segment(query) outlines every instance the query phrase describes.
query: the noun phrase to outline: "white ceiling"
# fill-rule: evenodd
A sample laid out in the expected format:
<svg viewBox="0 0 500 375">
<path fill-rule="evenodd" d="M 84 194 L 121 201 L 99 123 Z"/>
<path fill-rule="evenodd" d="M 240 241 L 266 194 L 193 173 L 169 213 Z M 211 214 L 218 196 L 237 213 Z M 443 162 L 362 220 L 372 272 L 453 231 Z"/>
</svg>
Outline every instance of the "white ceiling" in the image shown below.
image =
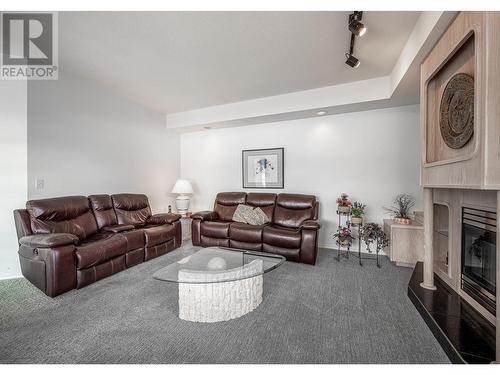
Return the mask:
<svg viewBox="0 0 500 375">
<path fill-rule="evenodd" d="M 359 69 L 353 69 L 344 64 L 349 41 L 347 26 L 348 12 L 59 12 L 59 56 L 62 72 L 70 71 L 84 77 L 95 80 L 152 109 L 165 113 L 171 113 L 350 82 L 388 75 L 391 71 L 421 12 L 364 12 L 363 21 L 368 29 L 364 37 L 357 39 L 354 54 L 362 61 Z"/>
</svg>

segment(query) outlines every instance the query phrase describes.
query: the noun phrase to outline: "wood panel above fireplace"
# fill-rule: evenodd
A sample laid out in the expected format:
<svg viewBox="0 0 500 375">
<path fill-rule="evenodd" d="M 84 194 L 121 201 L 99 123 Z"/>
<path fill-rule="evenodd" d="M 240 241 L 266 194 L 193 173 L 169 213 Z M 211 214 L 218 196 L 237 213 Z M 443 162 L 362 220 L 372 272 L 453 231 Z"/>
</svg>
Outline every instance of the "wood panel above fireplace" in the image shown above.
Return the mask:
<svg viewBox="0 0 500 375">
<path fill-rule="evenodd" d="M 421 69 L 421 121 L 422 143 L 422 162 L 421 178 L 423 187 L 441 187 L 500 190 L 500 14 L 495 12 L 460 12 L 422 64 Z M 441 104 L 446 87 L 456 74 L 465 74 L 474 80 L 473 119 L 473 135 L 462 147 L 452 148 L 445 141 L 440 127 L 441 119 Z M 450 115 L 461 124 L 466 123 L 467 107 L 463 102 L 464 95 L 457 91 L 456 100 L 451 104 Z"/>
</svg>

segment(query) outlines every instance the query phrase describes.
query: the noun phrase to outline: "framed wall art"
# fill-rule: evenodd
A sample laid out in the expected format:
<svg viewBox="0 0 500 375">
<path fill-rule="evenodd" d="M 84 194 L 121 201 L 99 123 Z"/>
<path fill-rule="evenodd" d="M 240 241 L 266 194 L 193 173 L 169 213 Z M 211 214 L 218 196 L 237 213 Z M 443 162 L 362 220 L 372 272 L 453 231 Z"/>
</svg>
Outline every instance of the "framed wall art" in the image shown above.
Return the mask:
<svg viewBox="0 0 500 375">
<path fill-rule="evenodd" d="M 271 148 L 267 149 L 242 150 L 242 174 L 243 188 L 267 188 L 284 189 L 284 148 Z"/>
</svg>

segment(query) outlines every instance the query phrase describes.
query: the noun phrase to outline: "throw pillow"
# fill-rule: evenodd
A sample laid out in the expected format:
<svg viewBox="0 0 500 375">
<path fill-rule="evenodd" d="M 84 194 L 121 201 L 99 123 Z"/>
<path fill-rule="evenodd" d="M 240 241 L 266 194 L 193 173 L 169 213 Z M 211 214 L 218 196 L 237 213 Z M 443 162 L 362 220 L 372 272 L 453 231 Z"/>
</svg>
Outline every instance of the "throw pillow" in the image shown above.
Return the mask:
<svg viewBox="0 0 500 375">
<path fill-rule="evenodd" d="M 270 221 L 266 214 L 264 212 L 260 207 L 256 207 L 250 212 L 245 212 L 245 216 L 244 216 L 248 224 L 253 225 L 262 225 L 267 223 Z"/>
<path fill-rule="evenodd" d="M 253 211 L 252 207 L 247 205 L 239 204 L 236 209 L 233 215 L 232 220 L 237 222 L 246 223 L 247 223 L 246 216 L 247 213 Z"/>
</svg>

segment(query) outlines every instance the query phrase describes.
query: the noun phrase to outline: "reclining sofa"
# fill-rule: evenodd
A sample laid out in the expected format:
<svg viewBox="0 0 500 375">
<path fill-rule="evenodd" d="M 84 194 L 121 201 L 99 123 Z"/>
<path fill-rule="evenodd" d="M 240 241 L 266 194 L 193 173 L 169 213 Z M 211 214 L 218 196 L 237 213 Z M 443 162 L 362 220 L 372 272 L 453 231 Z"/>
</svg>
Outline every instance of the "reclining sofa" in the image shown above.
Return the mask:
<svg viewBox="0 0 500 375">
<path fill-rule="evenodd" d="M 181 245 L 181 226 L 178 214 L 160 214 L 152 215 L 147 196 L 140 194 L 118 194 L 111 195 L 72 196 L 28 201 L 25 208 L 13 211 L 19 244 L 19 256 L 22 273 L 30 282 L 49 296 L 53 297 L 75 288 L 81 288 L 103 278 L 166 253 Z"/>
<path fill-rule="evenodd" d="M 319 204 L 315 196 L 294 194 L 250 193 L 238 192 L 223 192 L 217 194 L 213 211 L 205 211 L 192 214 L 192 241 L 194 246 L 217 246 L 267 252 L 282 255 L 288 260 L 306 263 L 314 265 L 317 257 L 317 237 L 320 226 L 317 221 Z M 240 203 L 254 207 L 259 207 L 264 211 L 270 222 L 263 225 L 253 225 L 233 221 L 234 212 Z"/>
</svg>

